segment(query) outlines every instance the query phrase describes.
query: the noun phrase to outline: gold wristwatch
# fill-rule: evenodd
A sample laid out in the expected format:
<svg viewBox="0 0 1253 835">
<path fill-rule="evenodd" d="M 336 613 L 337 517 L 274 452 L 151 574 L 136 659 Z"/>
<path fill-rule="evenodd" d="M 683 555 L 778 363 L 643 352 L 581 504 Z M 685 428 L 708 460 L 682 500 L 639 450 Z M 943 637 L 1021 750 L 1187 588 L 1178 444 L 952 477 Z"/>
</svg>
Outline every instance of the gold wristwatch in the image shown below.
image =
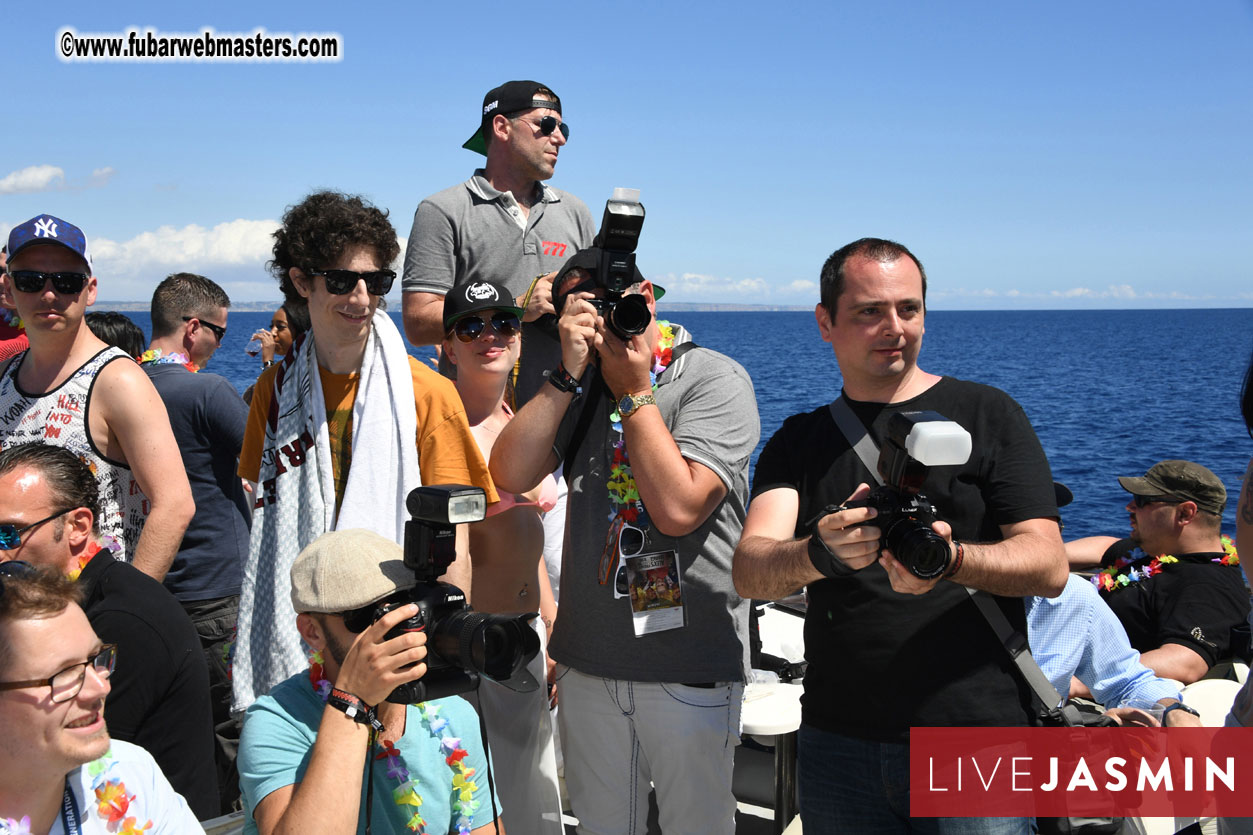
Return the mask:
<svg viewBox="0 0 1253 835">
<path fill-rule="evenodd" d="M 635 395 L 627 394 L 620 399 L 617 405 L 620 416 L 624 419 L 635 413 L 640 408 L 646 405 L 656 405 L 656 401 L 653 394 L 650 392 L 645 394 Z"/>
</svg>

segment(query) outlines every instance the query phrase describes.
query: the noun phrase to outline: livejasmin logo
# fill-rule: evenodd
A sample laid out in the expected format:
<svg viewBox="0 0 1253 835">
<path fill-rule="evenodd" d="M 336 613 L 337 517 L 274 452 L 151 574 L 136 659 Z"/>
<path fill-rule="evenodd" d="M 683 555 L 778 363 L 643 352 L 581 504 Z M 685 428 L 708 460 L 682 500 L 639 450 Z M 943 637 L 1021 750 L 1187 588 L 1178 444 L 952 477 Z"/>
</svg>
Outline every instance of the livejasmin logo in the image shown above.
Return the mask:
<svg viewBox="0 0 1253 835">
<path fill-rule="evenodd" d="M 910 815 L 922 817 L 1135 816 L 1217 817 L 1253 817 L 1253 728 L 913 728 L 910 734 Z"/>
<path fill-rule="evenodd" d="M 984 791 L 992 791 L 999 772 L 1002 780 L 1009 780 L 1008 790 L 1013 792 L 1054 791 L 1076 792 L 1081 790 L 1098 791 L 1098 785 L 1092 769 L 1085 757 L 1080 756 L 1076 762 L 1062 763 L 1060 757 L 1048 757 L 1043 764 L 1048 779 L 1037 783 L 1041 763 L 1031 756 L 997 757 L 991 762 L 972 756 L 956 758 L 956 782 L 954 786 L 937 785 L 936 775 L 937 757 L 928 757 L 930 780 L 928 788 L 932 792 L 963 791 L 968 785 L 971 771 Z M 1176 787 L 1176 772 L 1170 759 L 1155 764 L 1144 758 L 1138 762 L 1134 790 L 1138 792 L 1163 790 L 1172 792 Z M 1227 757 L 1222 765 L 1207 757 L 1204 761 L 1204 791 L 1213 792 L 1218 781 L 1229 790 L 1235 790 L 1235 757 Z M 1137 766 L 1123 757 L 1108 757 L 1097 768 L 1110 778 L 1101 786 L 1108 791 L 1123 791 L 1129 787 L 1127 770 Z M 1190 757 L 1183 757 L 1182 779 L 1179 784 L 1183 791 L 1192 791 L 1197 787 L 1195 778 L 1200 766 Z M 946 761 L 940 760 L 940 768 L 945 771 Z"/>
</svg>

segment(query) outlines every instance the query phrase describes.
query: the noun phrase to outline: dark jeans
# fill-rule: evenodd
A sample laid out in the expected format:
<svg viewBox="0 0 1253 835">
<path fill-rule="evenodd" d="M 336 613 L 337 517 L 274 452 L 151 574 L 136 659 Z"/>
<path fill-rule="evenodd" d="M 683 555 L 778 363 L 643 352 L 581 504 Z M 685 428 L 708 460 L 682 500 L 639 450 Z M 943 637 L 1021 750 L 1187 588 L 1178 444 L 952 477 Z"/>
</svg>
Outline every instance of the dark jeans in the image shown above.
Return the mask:
<svg viewBox="0 0 1253 835">
<path fill-rule="evenodd" d="M 239 595 L 228 597 L 182 603 L 199 636 L 208 667 L 215 736 L 215 760 L 217 768 L 222 815 L 240 808 L 240 794 L 236 756 L 243 718 L 231 718 L 231 683 L 229 673 L 229 654 L 235 636 L 238 611 Z"/>
<path fill-rule="evenodd" d="M 1025 835 L 1032 832 L 1032 818 L 909 818 L 909 748 L 907 744 L 875 742 L 833 734 L 803 724 L 799 732 L 798 749 L 798 788 L 800 812 L 805 835 L 825 835 L 829 833 L 856 833 L 860 835 L 923 833 L 930 835 Z"/>
</svg>

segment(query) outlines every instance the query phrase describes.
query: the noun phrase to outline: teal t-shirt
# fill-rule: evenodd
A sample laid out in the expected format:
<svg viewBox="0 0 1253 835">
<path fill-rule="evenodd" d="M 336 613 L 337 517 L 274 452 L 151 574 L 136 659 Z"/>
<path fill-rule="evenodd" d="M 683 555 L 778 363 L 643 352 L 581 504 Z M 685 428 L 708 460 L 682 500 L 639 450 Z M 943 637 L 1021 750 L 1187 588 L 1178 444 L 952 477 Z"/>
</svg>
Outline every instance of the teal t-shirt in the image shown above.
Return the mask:
<svg viewBox="0 0 1253 835">
<path fill-rule="evenodd" d="M 407 707 L 405 734 L 393 743 L 400 757 L 374 758 L 381 753 L 381 742 L 369 759 L 374 770 L 372 830 L 381 835 L 404 835 L 411 832 L 405 825 L 417 810 L 427 822 L 424 831 L 432 834 L 456 831 L 456 815 L 452 807 L 458 793 L 452 785 L 456 773 L 446 760 L 448 752 L 441 750 L 441 736 L 458 737 L 467 754 L 463 762 L 475 771 L 470 778 L 476 785 L 472 798 L 480 803 L 472 818 L 472 829 L 491 823 L 501 808 L 489 800 L 486 751 L 480 736 L 477 714 L 463 698 L 456 696 L 429 702 L 427 706 L 438 706 L 438 717 L 448 721 L 449 727 L 433 731 L 416 706 Z M 276 789 L 299 783 L 307 769 L 325 705 L 310 685 L 307 670 L 281 682 L 251 705 L 246 714 L 238 756 L 240 783 L 247 812 L 245 834 L 258 832 L 252 813 L 258 803 Z M 396 804 L 392 794 L 401 784 L 401 775 L 394 774 L 397 763 L 407 772 L 407 779 L 416 781 L 416 791 L 421 797 L 421 807 Z M 358 832 L 365 830 L 366 781 L 363 776 Z"/>
</svg>

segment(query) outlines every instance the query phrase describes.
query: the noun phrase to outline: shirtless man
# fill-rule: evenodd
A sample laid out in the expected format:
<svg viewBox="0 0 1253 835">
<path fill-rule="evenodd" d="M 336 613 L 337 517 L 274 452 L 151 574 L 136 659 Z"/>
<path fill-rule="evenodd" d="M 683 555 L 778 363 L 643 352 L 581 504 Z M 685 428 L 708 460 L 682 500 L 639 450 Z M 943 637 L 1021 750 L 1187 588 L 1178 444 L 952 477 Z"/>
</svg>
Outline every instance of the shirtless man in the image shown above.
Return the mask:
<svg viewBox="0 0 1253 835">
<path fill-rule="evenodd" d="M 100 487 L 101 531 L 114 554 L 158 580 L 163 580 L 195 509 L 191 492 L 163 403 L 145 373 L 122 350 L 107 346 L 84 324 L 85 309 L 96 301 L 97 287 L 85 234 L 73 225 L 50 215 L 40 215 L 13 228 L 8 239 L 8 283 L 17 313 L 25 324 L 31 348 L 13 359 L 0 374 L 0 447 L 38 441 L 70 448 L 93 468 Z"/>
</svg>

